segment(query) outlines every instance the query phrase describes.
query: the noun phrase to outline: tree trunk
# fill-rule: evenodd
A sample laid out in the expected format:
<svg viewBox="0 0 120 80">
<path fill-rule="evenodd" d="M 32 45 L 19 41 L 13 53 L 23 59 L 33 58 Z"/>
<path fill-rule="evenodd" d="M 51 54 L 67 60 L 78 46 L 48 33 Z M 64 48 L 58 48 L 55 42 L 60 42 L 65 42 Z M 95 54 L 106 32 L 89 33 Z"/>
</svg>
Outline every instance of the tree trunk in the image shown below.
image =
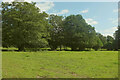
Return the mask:
<svg viewBox="0 0 120 80">
<path fill-rule="evenodd" d="M 76 51 L 78 49 L 74 47 L 71 48 L 72 51 Z"/>
<path fill-rule="evenodd" d="M 86 48 L 80 47 L 79 46 L 79 51 L 84 51 L 85 49 Z"/>
<path fill-rule="evenodd" d="M 52 46 L 50 47 L 52 51 L 56 50 L 57 48 L 57 46 Z"/>
<path fill-rule="evenodd" d="M 60 46 L 60 52 L 61 50 L 61 44 Z"/>
<path fill-rule="evenodd" d="M 24 51 L 24 47 L 18 47 L 18 51 Z"/>
</svg>

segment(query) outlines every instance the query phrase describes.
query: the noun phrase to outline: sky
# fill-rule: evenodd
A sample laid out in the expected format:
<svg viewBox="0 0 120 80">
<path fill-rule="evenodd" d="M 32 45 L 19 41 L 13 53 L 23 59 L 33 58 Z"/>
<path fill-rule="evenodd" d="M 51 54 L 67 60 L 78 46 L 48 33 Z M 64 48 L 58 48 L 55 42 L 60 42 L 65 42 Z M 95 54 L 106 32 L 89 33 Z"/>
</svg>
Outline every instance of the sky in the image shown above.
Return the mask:
<svg viewBox="0 0 120 80">
<path fill-rule="evenodd" d="M 72 14 L 76 15 L 77 14 L 81 14 L 87 23 L 93 26 L 94 27 L 95 27 L 96 32 L 98 32 L 104 35 L 105 36 L 109 35 L 112 36 L 113 36 L 113 33 L 117 30 L 118 20 L 118 4 L 117 0 L 115 1 L 117 2 L 114 2 L 111 0 L 111 2 L 109 2 L 110 0 L 109 1 L 105 0 L 101 2 L 95 2 L 95 0 L 91 0 L 94 2 L 91 2 L 89 0 L 83 2 L 82 1 L 74 2 L 73 1 L 69 2 L 65 1 L 67 2 L 56 1 L 44 2 L 44 1 L 42 2 L 37 0 L 36 2 L 38 3 L 35 5 L 41 9 L 41 11 L 44 11 L 48 13 L 49 14 L 56 14 L 62 16 L 68 16 Z M 29 2 L 31 1 L 29 0 L 25 0 Z M 8 0 L 4 0 L 4 2 L 6 1 Z M 10 0 L 8 1 L 10 2 Z M 86 2 L 88 1 L 90 2 Z M 12 1 L 14 0 L 11 0 Z"/>
<path fill-rule="evenodd" d="M 50 14 L 56 14 L 62 16 L 68 16 L 72 14 L 81 14 L 88 24 L 93 25 L 91 26 L 95 27 L 96 32 L 98 32 L 104 35 L 105 36 L 109 35 L 112 36 L 113 36 L 113 33 L 117 30 L 118 20 L 118 3 L 116 2 L 54 2 L 49 4 L 49 8 L 47 7 L 48 6 L 42 8 L 42 6 L 44 5 L 40 6 L 42 4 L 46 5 L 44 4 L 46 3 L 38 3 L 40 2 L 36 3 L 39 4 L 36 6 L 41 7 L 42 11 L 45 11 Z M 47 6 L 47 2 L 46 4 Z"/>
</svg>

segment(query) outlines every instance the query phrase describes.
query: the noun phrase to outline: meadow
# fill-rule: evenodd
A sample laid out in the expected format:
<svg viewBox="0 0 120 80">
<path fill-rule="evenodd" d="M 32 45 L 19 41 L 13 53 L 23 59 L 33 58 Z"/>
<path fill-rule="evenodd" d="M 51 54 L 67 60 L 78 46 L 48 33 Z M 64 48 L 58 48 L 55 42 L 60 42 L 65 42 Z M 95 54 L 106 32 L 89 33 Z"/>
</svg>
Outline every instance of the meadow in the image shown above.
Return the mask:
<svg viewBox="0 0 120 80">
<path fill-rule="evenodd" d="M 29 52 L 23 52 L 7 51 L 3 51 L 2 54 L 2 74 L 3 78 L 114 78 L 118 77 L 118 51 L 47 51 Z"/>
</svg>

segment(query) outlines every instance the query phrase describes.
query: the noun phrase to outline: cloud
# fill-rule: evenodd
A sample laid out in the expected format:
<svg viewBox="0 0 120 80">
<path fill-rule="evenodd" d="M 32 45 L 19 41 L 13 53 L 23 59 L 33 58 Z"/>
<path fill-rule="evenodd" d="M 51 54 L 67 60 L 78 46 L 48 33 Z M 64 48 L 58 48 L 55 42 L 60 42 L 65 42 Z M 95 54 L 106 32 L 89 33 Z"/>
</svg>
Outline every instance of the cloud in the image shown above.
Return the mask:
<svg viewBox="0 0 120 80">
<path fill-rule="evenodd" d="M 60 12 L 56 14 L 65 14 L 69 12 L 70 11 L 66 9 L 64 10 L 63 10 Z"/>
<path fill-rule="evenodd" d="M 110 19 L 110 23 L 111 23 L 116 27 L 112 27 L 98 32 L 102 32 L 104 36 L 111 35 L 109 36 L 113 36 L 113 32 L 114 34 L 117 29 L 118 23 L 118 19 L 116 18 L 110 18 L 109 21 Z"/>
<path fill-rule="evenodd" d="M 44 0 L 3 0 L 3 2 L 10 2 L 14 1 L 19 2 L 27 2 L 31 3 L 33 1 L 38 3 L 36 3 L 36 7 L 38 7 L 41 11 L 41 12 L 50 10 L 50 9 L 54 7 L 54 3 L 49 1 L 47 2 L 40 2 Z"/>
<path fill-rule="evenodd" d="M 98 22 L 93 20 L 94 19 L 89 18 L 84 20 L 86 21 L 86 22 L 91 25 L 95 25 L 99 23 Z"/>
<path fill-rule="evenodd" d="M 103 31 L 107 33 L 112 33 L 116 31 L 117 29 L 117 27 L 113 27 L 105 30 Z"/>
<path fill-rule="evenodd" d="M 113 12 L 116 13 L 120 12 L 120 8 L 116 9 L 114 9 Z"/>
<path fill-rule="evenodd" d="M 118 25 L 118 19 L 114 18 L 111 18 L 109 19 L 112 23 L 113 24 L 116 26 Z"/>
<path fill-rule="evenodd" d="M 53 2 L 47 1 L 46 2 L 41 2 L 42 0 L 34 0 L 34 2 L 37 2 L 36 4 L 36 7 L 38 7 L 42 13 L 43 11 L 47 11 L 51 9 L 55 6 Z M 59 15 L 59 14 L 65 14 L 69 12 L 69 10 L 65 9 L 59 12 L 58 12 L 57 11 L 53 13 L 50 13 L 51 14 Z M 17 1 L 17 2 L 25 2 L 25 1 L 30 3 L 31 1 L 33 1 L 33 0 L 3 0 L 4 2 L 12 2 L 12 1 Z M 38 1 L 40 1 L 39 3 Z M 55 11 L 55 10 L 54 10 Z"/>
<path fill-rule="evenodd" d="M 12 1 L 25 2 L 25 1 L 28 2 L 33 2 L 31 1 L 36 2 L 44 2 L 46 0 L 3 0 L 3 2 L 12 2 Z"/>
<path fill-rule="evenodd" d="M 11 2 L 15 0 L 13 0 L 4 0 L 1 2 Z"/>
<path fill-rule="evenodd" d="M 57 15 L 61 14 L 65 14 L 69 12 L 69 10 L 65 9 L 63 10 L 60 11 L 60 12 L 48 13 L 51 14 Z"/>
<path fill-rule="evenodd" d="M 36 6 L 42 11 L 47 11 L 54 7 L 54 3 L 52 2 L 47 2 L 41 3 L 42 2 L 36 4 Z"/>
<path fill-rule="evenodd" d="M 84 11 L 80 11 L 80 13 L 87 13 L 89 11 L 87 10 L 82 10 Z"/>
<path fill-rule="evenodd" d="M 112 36 L 113 38 L 113 33 L 105 33 L 102 35 L 107 37 L 108 36 Z"/>
<path fill-rule="evenodd" d="M 118 9 L 114 9 L 113 12 L 116 12 L 114 13 L 118 12 Z"/>
<path fill-rule="evenodd" d="M 102 31 L 99 32 L 102 32 L 104 36 L 111 35 L 109 36 L 113 36 L 113 34 L 117 29 L 117 27 L 111 27 L 113 28 L 106 29 Z"/>
</svg>

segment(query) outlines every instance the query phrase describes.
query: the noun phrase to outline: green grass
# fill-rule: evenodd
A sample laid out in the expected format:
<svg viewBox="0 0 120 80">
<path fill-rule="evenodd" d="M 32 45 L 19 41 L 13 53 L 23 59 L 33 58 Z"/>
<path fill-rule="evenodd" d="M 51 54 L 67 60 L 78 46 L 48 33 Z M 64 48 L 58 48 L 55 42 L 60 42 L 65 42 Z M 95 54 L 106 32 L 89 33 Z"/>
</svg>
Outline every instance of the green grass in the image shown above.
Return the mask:
<svg viewBox="0 0 120 80">
<path fill-rule="evenodd" d="M 2 51 L 0 51 L 0 80 L 2 79 Z"/>
<path fill-rule="evenodd" d="M 14 52 L 10 51 L 8 52 L 3 52 L 3 57 L 2 55 L 3 61 L 3 67 L 2 65 L 3 71 L 3 78 L 41 78 L 45 77 L 50 78 L 114 78 L 118 77 L 118 52 L 116 51 L 50 51 L 32 52 Z"/>
</svg>

